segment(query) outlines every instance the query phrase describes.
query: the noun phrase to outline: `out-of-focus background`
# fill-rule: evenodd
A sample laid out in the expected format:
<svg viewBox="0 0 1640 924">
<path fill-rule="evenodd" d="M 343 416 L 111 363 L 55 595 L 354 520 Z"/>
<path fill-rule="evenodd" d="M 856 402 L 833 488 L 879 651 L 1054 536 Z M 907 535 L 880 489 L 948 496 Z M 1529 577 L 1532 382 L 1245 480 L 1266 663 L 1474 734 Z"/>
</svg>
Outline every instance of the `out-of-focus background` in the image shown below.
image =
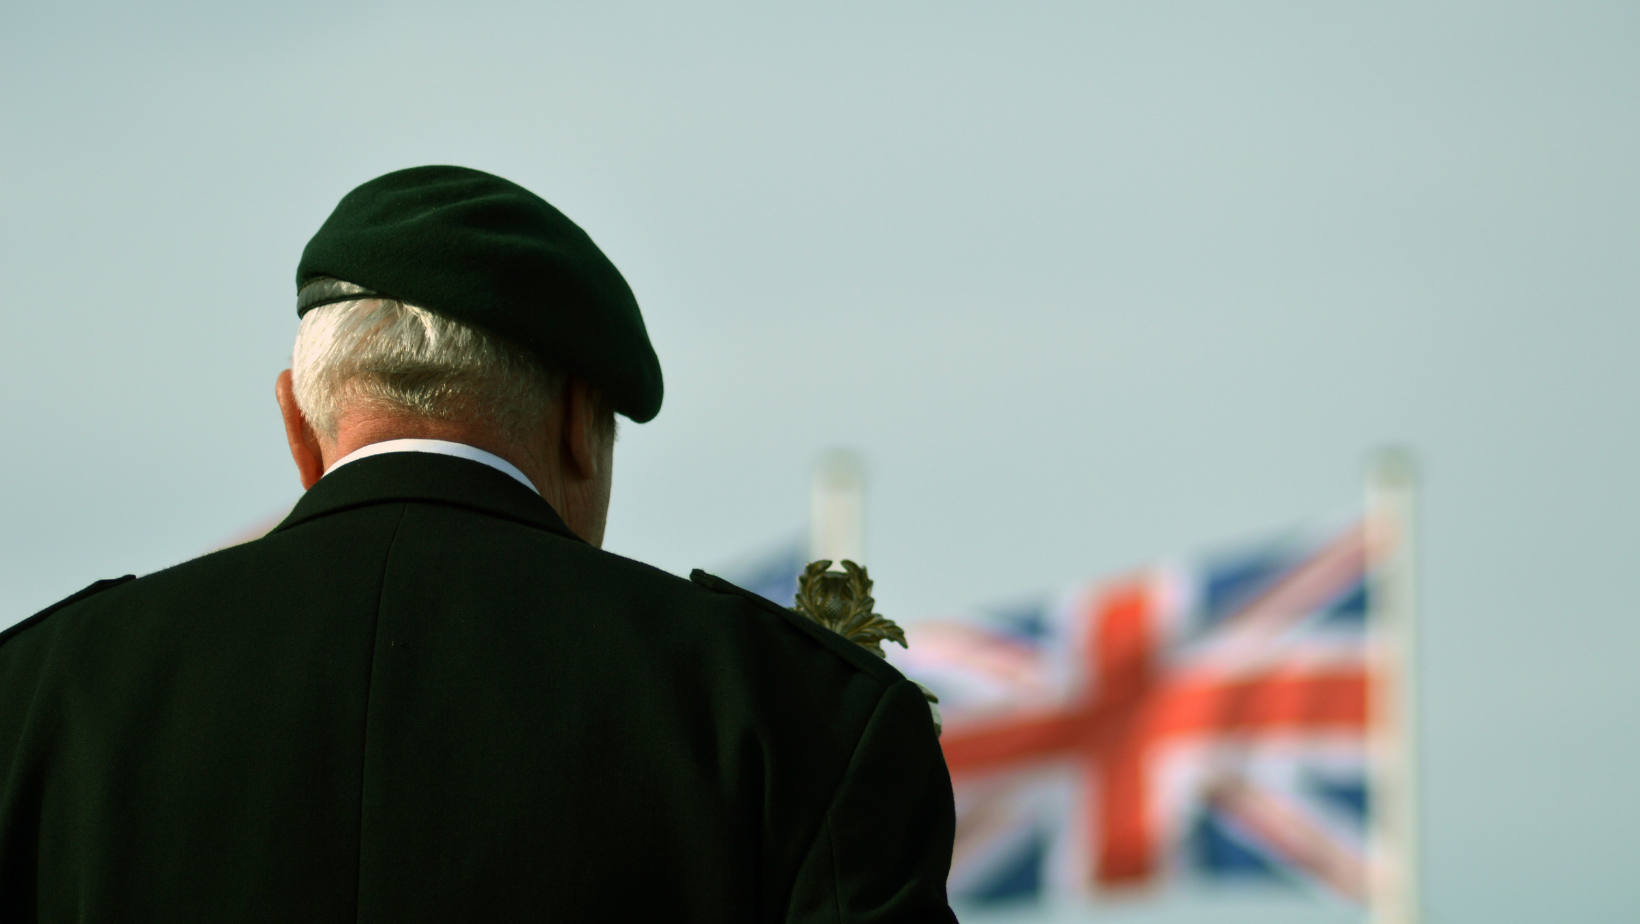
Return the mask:
<svg viewBox="0 0 1640 924">
<path fill-rule="evenodd" d="M 450 3 L 114 4 L 14 2 L 0 9 L 0 626 L 102 577 L 155 570 L 196 555 L 280 514 L 299 494 L 271 394 L 295 330 L 293 271 L 302 246 L 341 195 L 367 178 L 408 165 L 452 162 L 496 172 L 536 190 L 591 232 L 636 290 L 668 379 L 659 420 L 623 428 L 608 548 L 673 571 L 730 564 L 804 530 L 810 461 L 825 446 L 855 446 L 869 465 L 866 545 L 881 611 L 904 621 L 966 609 L 1292 522 L 1357 500 L 1366 452 L 1391 440 L 1412 446 L 1423 464 L 1423 869 L 1429 922 L 1639 920 L 1640 740 L 1640 361 L 1640 8 L 1630 4 L 835 4 L 808 8 L 743 5 Z M 1180 890 L 1106 906 L 1093 919 L 1123 922 L 1349 922 L 1354 908 L 1303 892 Z M 1082 920 L 1086 905 L 971 912 L 970 920 Z"/>
</svg>

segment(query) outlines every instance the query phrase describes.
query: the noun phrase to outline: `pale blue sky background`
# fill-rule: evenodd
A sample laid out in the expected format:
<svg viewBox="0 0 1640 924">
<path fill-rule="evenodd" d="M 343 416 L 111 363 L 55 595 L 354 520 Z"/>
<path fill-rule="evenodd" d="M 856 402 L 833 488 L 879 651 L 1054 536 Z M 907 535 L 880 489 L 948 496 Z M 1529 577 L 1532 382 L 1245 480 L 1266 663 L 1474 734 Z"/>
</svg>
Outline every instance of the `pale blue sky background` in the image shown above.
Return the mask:
<svg viewBox="0 0 1640 924">
<path fill-rule="evenodd" d="M 1335 510 L 1357 498 L 1364 453 L 1387 440 L 1412 444 L 1426 465 L 1424 699 L 1427 896 L 1430 922 L 1640 921 L 1640 582 L 1640 363 L 1640 8 L 1632 4 L 889 4 L 765 5 L 346 3 L 110 5 L 8 2 L 0 13 L 0 625 L 101 577 L 164 568 L 281 511 L 298 493 L 270 394 L 295 329 L 293 271 L 301 246 L 344 191 L 388 169 L 439 161 L 489 169 L 536 189 L 591 232 L 633 283 L 667 373 L 667 404 L 657 422 L 623 432 L 609 547 L 678 572 L 729 562 L 803 526 L 808 462 L 823 446 L 855 445 L 871 463 L 868 556 L 884 613 L 908 619 L 1023 594 Z M 1324 901 L 1240 896 L 1113 908 L 1103 921 L 1338 923 L 1354 916 Z"/>
</svg>

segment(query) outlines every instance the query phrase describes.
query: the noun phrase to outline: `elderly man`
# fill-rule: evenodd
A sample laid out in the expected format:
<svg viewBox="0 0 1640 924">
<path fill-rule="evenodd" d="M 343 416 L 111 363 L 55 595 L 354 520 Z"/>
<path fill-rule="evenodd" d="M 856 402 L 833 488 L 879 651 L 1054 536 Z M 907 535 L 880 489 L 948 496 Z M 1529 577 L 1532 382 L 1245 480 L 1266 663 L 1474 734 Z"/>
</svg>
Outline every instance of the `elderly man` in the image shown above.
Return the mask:
<svg viewBox="0 0 1640 924">
<path fill-rule="evenodd" d="M 300 324 L 292 365 L 275 386 L 292 455 L 307 494 L 267 537 L 140 578 L 99 582 L 0 635 L 0 920 L 11 921 L 927 921 L 952 919 L 943 891 L 954 831 L 950 784 L 921 691 L 880 659 L 760 598 L 699 572 L 688 582 L 600 549 L 611 488 L 615 412 L 642 423 L 659 412 L 662 376 L 635 301 L 618 272 L 580 229 L 538 197 L 500 178 L 459 167 L 422 167 L 385 175 L 349 193 L 306 248 L 298 270 Z"/>
</svg>

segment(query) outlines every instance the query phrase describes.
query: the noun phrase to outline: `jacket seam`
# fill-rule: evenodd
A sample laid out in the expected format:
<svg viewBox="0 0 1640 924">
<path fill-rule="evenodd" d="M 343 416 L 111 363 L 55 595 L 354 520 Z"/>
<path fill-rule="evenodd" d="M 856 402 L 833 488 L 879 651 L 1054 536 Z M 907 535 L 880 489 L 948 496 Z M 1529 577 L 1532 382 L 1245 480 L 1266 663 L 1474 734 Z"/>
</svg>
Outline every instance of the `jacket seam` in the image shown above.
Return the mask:
<svg viewBox="0 0 1640 924">
<path fill-rule="evenodd" d="M 807 856 L 815 848 L 815 842 L 824 834 L 830 842 L 830 848 L 834 897 L 834 905 L 839 923 L 843 920 L 843 905 L 835 838 L 832 834 L 832 817 L 836 802 L 844 787 L 869 730 L 892 690 L 903 680 L 884 686 L 877 702 L 863 725 L 858 739 L 831 794 L 828 798 L 821 823 L 802 855 Z M 788 902 L 788 916 L 790 908 L 790 896 Z"/>
<path fill-rule="evenodd" d="M 410 507 L 409 503 L 403 503 L 399 520 L 395 523 L 378 580 L 378 598 L 371 629 L 370 665 L 367 673 L 361 738 L 355 882 L 355 922 L 360 921 L 362 912 L 362 874 L 365 814 L 365 791 L 371 718 L 371 702 L 379 641 L 379 630 L 385 597 L 386 578 L 398 537 Z"/>
<path fill-rule="evenodd" d="M 840 877 L 837 852 L 837 840 L 833 831 L 830 806 L 828 808 L 825 824 L 825 829 L 830 846 L 834 897 L 834 909 L 838 924 L 842 924 L 844 917 L 843 897 L 841 893 Z"/>
<path fill-rule="evenodd" d="M 27 714 L 14 744 L 6 756 L 5 773 L 5 785 L 0 788 L 0 817 L 8 817 L 7 812 L 14 809 L 19 799 L 19 780 L 29 768 L 20 766 L 29 737 L 39 722 L 39 702 L 47 682 L 48 670 L 59 658 L 58 645 L 53 645 L 49 651 L 47 664 L 43 664 L 30 693 Z M 31 843 L 24 845 L 34 850 L 34 879 L 32 893 L 28 897 L 28 905 L 36 916 L 40 912 L 40 865 L 38 852 L 41 839 L 43 813 L 39 804 L 34 804 L 35 814 Z M 74 911 L 84 914 L 83 902 L 76 901 Z"/>
<path fill-rule="evenodd" d="M 52 640 L 29 695 L 26 715 L 13 746 L 4 757 L 5 784 L 0 787 L 0 818 L 15 805 L 19 792 L 18 779 L 24 774 L 19 772 L 28 740 L 40 722 L 39 704 L 53 669 L 62 659 L 60 640 Z M 25 625 L 38 625 L 47 617 L 100 593 L 135 579 L 132 574 L 120 578 L 97 581 L 0 634 L 0 644 L 17 636 Z M 41 835 L 42 805 L 34 804 L 35 816 L 32 847 L 38 852 Z M 34 862 L 36 881 L 29 899 L 35 914 L 39 912 L 40 892 L 38 881 L 40 863 L 37 856 Z M 74 908 L 83 915 L 84 909 L 82 900 Z"/>
</svg>

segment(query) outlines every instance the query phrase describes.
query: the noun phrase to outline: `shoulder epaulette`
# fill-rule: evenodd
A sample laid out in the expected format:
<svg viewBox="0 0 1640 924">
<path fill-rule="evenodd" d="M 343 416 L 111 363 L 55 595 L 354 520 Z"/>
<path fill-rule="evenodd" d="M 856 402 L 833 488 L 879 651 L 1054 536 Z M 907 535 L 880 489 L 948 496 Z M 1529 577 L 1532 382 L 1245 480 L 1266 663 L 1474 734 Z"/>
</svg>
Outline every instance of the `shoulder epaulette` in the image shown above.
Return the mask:
<svg viewBox="0 0 1640 924">
<path fill-rule="evenodd" d="M 783 611 L 779 605 L 771 600 L 696 567 L 690 574 L 690 581 L 696 584 L 718 592 L 744 597 L 772 611 Z"/>
<path fill-rule="evenodd" d="M 700 569 L 694 569 L 689 577 L 693 583 L 714 591 L 744 598 L 779 616 L 887 684 L 902 679 L 898 671 L 884 660 L 828 628 L 792 610 L 783 607 L 767 598 Z"/>
<path fill-rule="evenodd" d="M 118 578 L 98 580 L 77 592 L 49 606 L 0 632 L 0 646 L 2 646 L 16 634 L 42 621 L 54 613 L 70 605 L 122 584 L 135 580 L 135 575 L 128 574 Z"/>
</svg>

